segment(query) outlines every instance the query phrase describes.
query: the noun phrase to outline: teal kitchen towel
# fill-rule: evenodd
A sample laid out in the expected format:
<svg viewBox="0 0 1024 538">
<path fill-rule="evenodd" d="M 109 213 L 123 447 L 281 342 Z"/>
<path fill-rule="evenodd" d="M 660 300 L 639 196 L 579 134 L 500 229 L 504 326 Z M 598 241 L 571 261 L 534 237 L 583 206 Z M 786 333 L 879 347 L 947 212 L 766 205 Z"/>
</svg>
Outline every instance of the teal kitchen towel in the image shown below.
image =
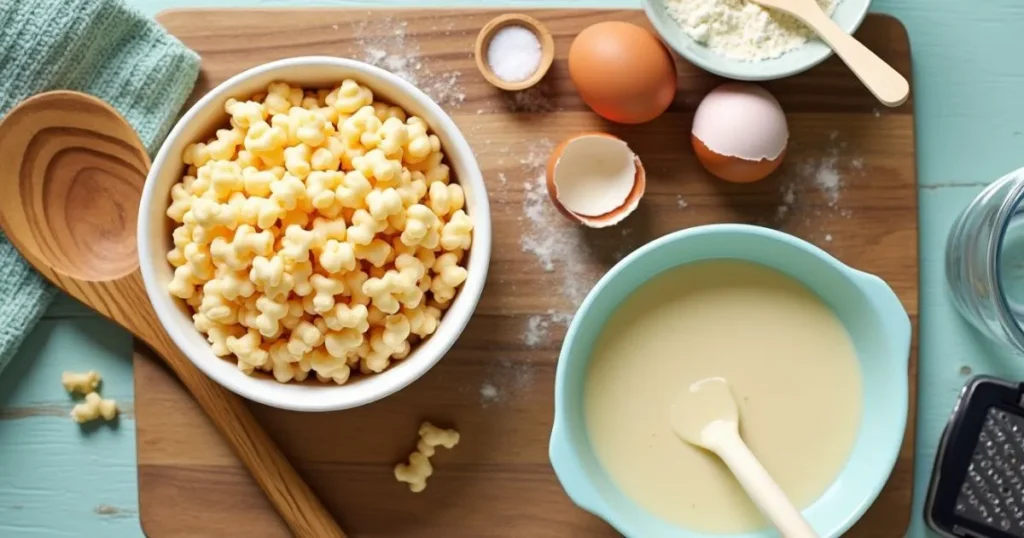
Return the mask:
<svg viewBox="0 0 1024 538">
<path fill-rule="evenodd" d="M 0 0 L 0 118 L 24 99 L 41 92 L 58 89 L 78 90 L 99 97 L 114 106 L 134 127 L 151 154 L 155 153 L 193 87 L 198 74 L 199 57 L 153 21 L 117 0 Z M 20 256 L 7 239 L 0 232 L 0 373 L 7 365 L 25 336 L 40 318 L 56 293 Z"/>
</svg>

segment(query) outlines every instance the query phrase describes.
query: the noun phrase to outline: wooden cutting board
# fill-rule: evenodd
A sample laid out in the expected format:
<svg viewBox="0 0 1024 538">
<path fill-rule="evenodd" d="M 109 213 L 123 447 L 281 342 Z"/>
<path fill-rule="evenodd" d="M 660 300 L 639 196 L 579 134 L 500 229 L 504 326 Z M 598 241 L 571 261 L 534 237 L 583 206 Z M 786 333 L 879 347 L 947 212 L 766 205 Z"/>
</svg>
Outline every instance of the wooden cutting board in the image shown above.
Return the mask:
<svg viewBox="0 0 1024 538">
<path fill-rule="evenodd" d="M 253 405 L 254 411 L 350 534 L 357 537 L 592 537 L 617 535 L 606 524 L 572 505 L 561 489 L 546 458 L 556 359 L 568 316 L 600 275 L 634 247 L 671 231 L 711 222 L 750 222 L 773 226 L 813 241 L 853 266 L 880 275 L 894 287 L 916 324 L 918 312 L 917 209 L 912 102 L 894 110 L 882 110 L 849 72 L 834 59 L 802 76 L 768 84 L 789 115 L 791 138 L 786 164 L 773 178 L 754 185 L 728 185 L 707 176 L 695 161 L 688 141 L 693 108 L 717 80 L 680 61 L 678 98 L 666 115 L 647 125 L 629 127 L 607 124 L 584 108 L 567 77 L 566 56 L 573 36 L 593 22 L 616 19 L 648 25 L 641 11 L 530 10 L 553 31 L 558 55 L 542 86 L 523 95 L 506 95 L 487 85 L 476 70 L 471 52 L 476 33 L 497 11 L 361 11 L 325 10 L 171 11 L 158 16 L 162 24 L 203 57 L 203 69 L 193 100 L 230 76 L 257 64 L 289 56 L 323 54 L 370 60 L 405 75 L 438 99 L 454 118 L 475 149 L 491 194 L 495 234 L 489 281 L 477 313 L 454 349 L 426 376 L 398 394 L 360 409 L 329 414 L 297 414 Z M 151 537 L 276 537 L 288 534 L 276 514 L 201 412 L 168 373 L 141 352 L 135 360 L 137 430 L 141 522 Z M 648 189 L 639 211 L 617 228 L 601 231 L 581 230 L 554 213 L 537 181 L 552 145 L 570 134 L 605 129 L 625 138 L 647 166 Z M 848 536 L 903 537 L 911 513 L 917 350 L 915 343 L 910 369 L 910 418 L 900 459 L 883 494 Z M 393 480 L 392 467 L 414 448 L 417 426 L 424 418 L 460 429 L 463 441 L 454 451 L 440 451 L 428 489 L 417 496 Z M 911 70 L 908 37 L 901 23 L 891 18 L 871 14 L 857 36 L 909 78 Z"/>
</svg>

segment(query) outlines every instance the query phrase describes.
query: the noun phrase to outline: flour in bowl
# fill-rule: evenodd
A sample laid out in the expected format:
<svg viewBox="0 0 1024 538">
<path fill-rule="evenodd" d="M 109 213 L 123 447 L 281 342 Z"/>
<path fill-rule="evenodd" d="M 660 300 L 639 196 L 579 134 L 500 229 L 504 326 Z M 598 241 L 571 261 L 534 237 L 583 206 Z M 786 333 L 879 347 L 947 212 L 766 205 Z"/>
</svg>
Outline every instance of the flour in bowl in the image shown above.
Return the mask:
<svg viewBox="0 0 1024 538">
<path fill-rule="evenodd" d="M 778 57 L 801 46 L 814 36 L 812 31 L 792 16 L 764 8 L 747 0 L 666 0 L 667 12 L 678 22 L 685 33 L 718 54 L 735 60 L 755 62 Z M 830 16 L 840 0 L 815 0 Z"/>
</svg>

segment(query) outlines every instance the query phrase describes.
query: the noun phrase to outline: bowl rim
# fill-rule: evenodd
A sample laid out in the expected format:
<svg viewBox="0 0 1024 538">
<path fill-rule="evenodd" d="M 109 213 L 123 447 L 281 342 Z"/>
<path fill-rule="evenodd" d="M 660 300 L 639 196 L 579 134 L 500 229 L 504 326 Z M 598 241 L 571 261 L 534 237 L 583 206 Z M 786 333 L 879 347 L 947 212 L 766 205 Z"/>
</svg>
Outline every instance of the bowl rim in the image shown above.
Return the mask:
<svg viewBox="0 0 1024 538">
<path fill-rule="evenodd" d="M 675 22 L 666 23 L 656 10 L 664 9 L 665 0 L 641 0 L 643 10 L 650 23 L 665 44 L 690 63 L 708 72 L 728 79 L 753 82 L 776 80 L 800 74 L 820 64 L 832 56 L 834 52 L 828 45 L 812 39 L 803 45 L 776 58 L 767 59 L 759 62 L 743 62 L 718 55 L 703 45 L 695 41 Z M 857 1 L 854 16 L 848 23 L 840 26 L 845 32 L 852 35 L 860 28 L 870 9 L 872 0 L 841 0 L 836 4 L 836 8 Z M 779 60 L 816 42 L 821 45 L 802 63 L 789 63 Z M 689 41 L 715 55 L 718 61 L 709 61 L 692 53 L 685 47 L 679 45 L 678 39 Z M 750 66 L 760 66 L 764 72 L 755 71 Z M 771 66 L 774 62 L 775 68 L 764 70 L 765 65 Z"/>
<path fill-rule="evenodd" d="M 746 234 L 796 247 L 814 256 L 848 280 L 866 296 L 872 307 L 884 320 L 886 339 L 891 342 L 889 347 L 898 353 L 899 367 L 903 379 L 909 379 L 907 367 L 911 350 L 912 328 L 910 318 L 895 292 L 879 277 L 850 267 L 819 247 L 798 237 L 776 230 L 755 225 L 730 223 L 701 225 L 669 233 L 651 241 L 632 252 L 610 269 L 590 291 L 572 319 L 561 348 L 556 369 L 553 422 L 549 444 L 549 460 L 562 487 L 575 504 L 601 518 L 626 536 L 644 536 L 643 532 L 621 516 L 621 512 L 601 498 L 591 472 L 584 469 L 580 459 L 582 449 L 574 445 L 568 430 L 569 389 L 568 368 L 572 360 L 569 345 L 582 329 L 582 316 L 619 274 L 649 253 L 669 244 L 704 235 Z M 827 531 L 829 536 L 841 536 L 857 522 L 874 502 L 885 486 L 899 458 L 906 430 L 909 408 L 909 390 L 906 383 L 899 383 L 889 410 L 898 416 L 899 440 L 886 455 L 883 466 L 869 489 L 869 495 L 859 500 L 846 517 L 836 520 Z M 720 538 L 760 538 L 772 535 L 767 530 L 717 535 Z M 678 532 L 671 535 L 677 538 L 700 538 L 706 534 L 676 526 Z M 842 470 L 833 483 L 846 473 Z"/>
<path fill-rule="evenodd" d="M 189 361 L 216 383 L 249 400 L 280 409 L 304 412 L 317 412 L 347 409 L 366 405 L 399 391 L 421 377 L 443 358 L 459 338 L 472 317 L 482 295 L 489 267 L 492 237 L 490 207 L 486 184 L 472 148 L 452 118 L 426 93 L 393 73 L 354 59 L 326 56 L 297 56 L 259 64 L 232 76 L 213 88 L 194 103 L 180 118 L 164 140 L 149 170 L 140 203 L 137 230 L 137 246 L 143 283 L 149 300 L 162 326 L 174 344 Z M 372 87 L 374 83 L 382 81 L 432 117 L 428 122 L 432 131 L 446 140 L 446 160 L 455 167 L 451 154 L 460 155 L 466 166 L 459 171 L 458 182 L 463 185 L 472 184 L 474 205 L 472 211 L 474 226 L 473 244 L 467 254 L 467 278 L 431 339 L 433 356 L 417 355 L 423 348 L 417 346 L 401 363 L 402 369 L 391 368 L 373 377 L 377 379 L 388 379 L 388 383 L 378 382 L 369 390 L 353 390 L 354 385 L 325 384 L 315 387 L 292 384 L 278 384 L 284 387 L 297 387 L 296 395 L 308 388 L 310 395 L 289 399 L 269 390 L 262 384 L 279 382 L 249 376 L 234 368 L 227 370 L 216 366 L 214 360 L 224 362 L 206 347 L 201 349 L 189 342 L 187 335 L 196 330 L 191 326 L 184 328 L 175 304 L 181 299 L 170 296 L 160 283 L 156 271 L 157 264 L 164 261 L 164 255 L 149 239 L 153 231 L 151 212 L 164 213 L 168 192 L 157 192 L 158 178 L 166 167 L 179 167 L 180 155 L 171 155 L 171 148 L 178 143 L 193 122 L 202 122 L 207 108 L 234 96 L 239 87 L 255 79 L 269 77 L 274 80 L 273 73 L 300 68 L 324 68 L 353 71 L 366 78 L 360 82 Z M 446 340 L 437 338 L 444 324 Z M 293 82 L 286 74 L 280 79 Z"/>
</svg>

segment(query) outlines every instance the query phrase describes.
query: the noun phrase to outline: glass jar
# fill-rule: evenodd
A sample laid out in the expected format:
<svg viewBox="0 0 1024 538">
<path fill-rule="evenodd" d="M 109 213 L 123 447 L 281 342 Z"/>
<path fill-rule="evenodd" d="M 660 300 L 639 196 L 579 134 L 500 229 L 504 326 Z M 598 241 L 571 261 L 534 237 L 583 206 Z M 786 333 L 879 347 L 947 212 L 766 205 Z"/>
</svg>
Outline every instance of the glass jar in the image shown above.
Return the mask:
<svg viewBox="0 0 1024 538">
<path fill-rule="evenodd" d="M 972 201 L 954 223 L 947 241 L 946 258 L 946 276 L 956 306 L 962 315 L 980 331 L 1015 353 L 1024 354 L 1024 239 L 1024 167 L 1004 176 L 987 187 Z"/>
</svg>

